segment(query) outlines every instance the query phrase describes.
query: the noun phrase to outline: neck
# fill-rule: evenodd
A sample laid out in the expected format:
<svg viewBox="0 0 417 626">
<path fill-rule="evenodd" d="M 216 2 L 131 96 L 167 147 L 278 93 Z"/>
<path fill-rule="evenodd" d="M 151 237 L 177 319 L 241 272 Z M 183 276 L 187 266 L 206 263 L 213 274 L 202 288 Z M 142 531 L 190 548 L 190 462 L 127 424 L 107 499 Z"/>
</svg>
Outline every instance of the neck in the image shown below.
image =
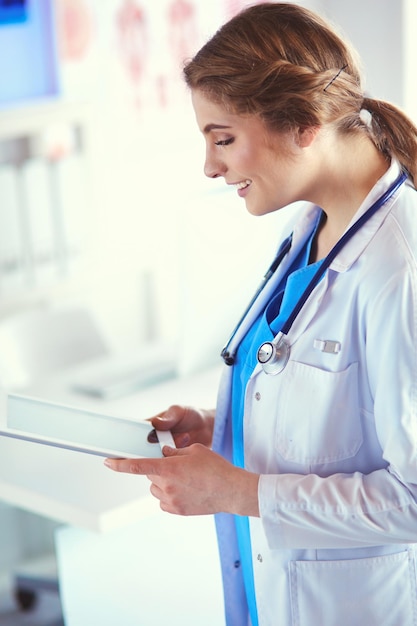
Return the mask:
<svg viewBox="0 0 417 626">
<path fill-rule="evenodd" d="M 332 158 L 328 160 L 325 156 L 321 161 L 322 172 L 318 174 L 311 197 L 313 202 L 322 208 L 325 214 L 314 241 L 312 251 L 312 262 L 324 257 L 341 237 L 347 226 L 368 194 L 383 174 L 387 171 L 389 164 L 385 158 L 367 137 L 354 136 L 343 142 L 338 141 L 332 148 L 326 141 L 327 147 L 325 149 Z"/>
</svg>

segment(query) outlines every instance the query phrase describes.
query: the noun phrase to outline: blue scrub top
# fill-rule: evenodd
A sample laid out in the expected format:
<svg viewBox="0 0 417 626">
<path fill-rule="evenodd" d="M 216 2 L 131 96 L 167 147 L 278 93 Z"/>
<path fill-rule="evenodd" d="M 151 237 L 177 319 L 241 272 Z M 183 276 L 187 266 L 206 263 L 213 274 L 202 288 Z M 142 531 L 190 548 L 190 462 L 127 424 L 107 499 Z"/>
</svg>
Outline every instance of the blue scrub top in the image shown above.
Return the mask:
<svg viewBox="0 0 417 626">
<path fill-rule="evenodd" d="M 320 220 L 319 216 L 312 234 L 304 247 L 300 252 L 278 286 L 274 296 L 268 304 L 265 310 L 254 323 L 238 347 L 233 370 L 232 405 L 233 453 L 234 464 L 239 467 L 244 467 L 243 416 L 246 385 L 257 363 L 257 352 L 260 345 L 266 341 L 271 341 L 276 336 L 287 319 L 293 308 L 322 261 L 308 265 L 312 242 Z M 246 593 L 252 626 L 258 626 L 258 621 L 253 577 L 249 525 L 248 517 L 235 516 L 241 562 Z"/>
</svg>

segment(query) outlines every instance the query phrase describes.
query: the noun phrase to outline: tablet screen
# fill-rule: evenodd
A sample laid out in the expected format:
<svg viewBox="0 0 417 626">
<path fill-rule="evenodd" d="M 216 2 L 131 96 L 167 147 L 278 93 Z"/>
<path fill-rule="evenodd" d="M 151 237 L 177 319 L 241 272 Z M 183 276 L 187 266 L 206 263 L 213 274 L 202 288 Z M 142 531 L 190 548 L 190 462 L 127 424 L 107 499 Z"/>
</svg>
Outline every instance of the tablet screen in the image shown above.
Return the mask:
<svg viewBox="0 0 417 626">
<path fill-rule="evenodd" d="M 106 415 L 72 406 L 50 402 L 22 395 L 9 394 L 7 398 L 7 428 L 0 431 L 1 435 L 53 446 L 104 456 L 121 457 L 162 457 L 161 446 L 157 443 L 149 443 L 147 438 L 153 426 L 147 421 L 138 421 Z"/>
</svg>

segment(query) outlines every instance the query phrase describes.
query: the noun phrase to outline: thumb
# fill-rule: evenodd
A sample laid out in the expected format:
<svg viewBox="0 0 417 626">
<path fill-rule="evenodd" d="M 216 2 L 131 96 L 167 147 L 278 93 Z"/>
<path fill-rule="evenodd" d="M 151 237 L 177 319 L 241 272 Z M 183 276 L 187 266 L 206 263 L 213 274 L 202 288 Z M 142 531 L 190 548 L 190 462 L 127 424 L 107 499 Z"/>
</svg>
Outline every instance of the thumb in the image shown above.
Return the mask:
<svg viewBox="0 0 417 626">
<path fill-rule="evenodd" d="M 168 445 L 164 445 L 162 449 L 163 456 L 166 457 L 171 457 L 178 456 L 182 453 L 182 449 L 178 449 L 174 447 L 172 447 Z"/>
<path fill-rule="evenodd" d="M 158 430 L 169 430 L 178 420 L 177 416 L 172 414 L 164 413 L 166 414 L 155 416 L 149 419 L 153 426 Z"/>
<path fill-rule="evenodd" d="M 153 426 L 159 430 L 168 430 L 175 422 L 175 421 L 172 417 L 166 416 L 156 416 L 150 419 L 150 420 Z"/>
</svg>

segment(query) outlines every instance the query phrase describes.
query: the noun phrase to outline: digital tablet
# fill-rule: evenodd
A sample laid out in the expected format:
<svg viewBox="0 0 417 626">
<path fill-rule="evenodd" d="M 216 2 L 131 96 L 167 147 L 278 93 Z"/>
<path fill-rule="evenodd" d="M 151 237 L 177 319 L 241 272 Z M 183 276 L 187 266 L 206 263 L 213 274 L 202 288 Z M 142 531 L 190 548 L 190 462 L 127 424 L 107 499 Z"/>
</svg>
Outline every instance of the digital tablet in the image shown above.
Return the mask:
<svg viewBox="0 0 417 626">
<path fill-rule="evenodd" d="M 24 395 L 7 394 L 7 427 L 0 430 L 0 435 L 26 441 L 105 457 L 122 458 L 148 457 L 161 458 L 163 445 L 175 446 L 171 433 L 167 431 L 157 431 L 159 443 L 149 443 L 148 436 L 153 429 L 150 422 L 109 416 L 71 406 L 43 400 Z"/>
</svg>

